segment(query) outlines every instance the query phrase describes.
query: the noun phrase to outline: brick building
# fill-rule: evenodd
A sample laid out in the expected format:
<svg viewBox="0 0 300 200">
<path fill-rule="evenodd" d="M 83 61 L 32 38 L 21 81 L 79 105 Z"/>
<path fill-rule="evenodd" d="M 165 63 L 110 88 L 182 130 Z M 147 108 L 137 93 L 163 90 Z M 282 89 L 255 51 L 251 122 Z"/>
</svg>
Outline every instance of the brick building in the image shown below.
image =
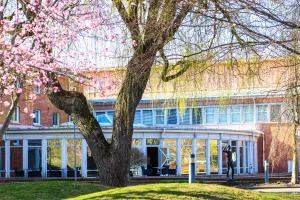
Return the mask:
<svg viewBox="0 0 300 200">
<path fill-rule="evenodd" d="M 223 175 L 226 171 L 226 156 L 221 150 L 229 144 L 233 147 L 235 174 L 253 174 L 263 172 L 263 161 L 267 159 L 271 165 L 271 172 L 278 173 L 286 173 L 290 171 L 291 149 L 289 117 L 284 113 L 288 113 L 287 98 L 285 91 L 280 90 L 289 78 L 290 72 L 283 61 L 265 61 L 248 64 L 244 63 L 239 66 L 228 67 L 226 63 L 215 65 L 207 64 L 209 70 L 204 73 L 199 73 L 199 68 L 194 67 L 178 79 L 165 83 L 160 80 L 160 68 L 154 68 L 143 98 L 136 111 L 134 124 L 133 145 L 141 150 L 147 158 L 147 164 L 157 169 L 162 169 L 167 165 L 175 174 L 179 175 L 188 173 L 188 161 L 190 153 L 195 153 L 197 174 L 212 175 Z M 40 125 L 20 112 L 19 117 L 19 123 L 13 123 L 0 144 L 0 168 L 3 177 L 18 176 L 73 176 L 75 165 L 81 177 L 94 176 L 96 169 L 86 143 L 79 131 L 74 129 L 72 123 L 65 123 L 69 117 L 52 106 L 45 96 L 41 94 L 30 108 L 40 110 Z M 104 128 L 105 136 L 108 140 L 111 136 L 111 124 L 114 114 L 113 107 L 125 70 L 121 68 L 101 70 L 92 73 L 97 76 L 100 86 L 105 89 L 100 91 L 88 86 L 76 87 L 83 92 L 93 106 L 93 113 Z M 19 105 L 21 111 L 26 103 L 22 99 Z M 59 122 L 52 123 L 56 120 L 55 113 L 59 113 Z"/>
</svg>

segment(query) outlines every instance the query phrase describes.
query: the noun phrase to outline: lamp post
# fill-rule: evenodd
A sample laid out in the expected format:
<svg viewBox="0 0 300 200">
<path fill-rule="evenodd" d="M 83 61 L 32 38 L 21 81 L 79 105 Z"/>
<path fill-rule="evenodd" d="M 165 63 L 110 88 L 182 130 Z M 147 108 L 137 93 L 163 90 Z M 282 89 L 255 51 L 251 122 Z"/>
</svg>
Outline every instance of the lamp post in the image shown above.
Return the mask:
<svg viewBox="0 0 300 200">
<path fill-rule="evenodd" d="M 73 119 L 74 131 L 73 138 L 74 146 L 73 144 L 74 148 L 74 181 L 77 181 L 77 176 L 76 161 L 76 128 L 74 120 Z"/>
</svg>

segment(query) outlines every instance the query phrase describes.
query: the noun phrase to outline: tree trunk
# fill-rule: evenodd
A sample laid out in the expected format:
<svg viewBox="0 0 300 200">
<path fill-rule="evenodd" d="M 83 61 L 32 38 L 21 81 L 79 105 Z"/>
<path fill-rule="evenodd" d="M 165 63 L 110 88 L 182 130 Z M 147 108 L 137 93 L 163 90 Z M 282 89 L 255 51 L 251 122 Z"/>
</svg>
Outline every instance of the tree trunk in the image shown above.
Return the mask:
<svg viewBox="0 0 300 200">
<path fill-rule="evenodd" d="M 297 125 L 294 124 L 294 128 L 292 138 L 293 145 L 292 146 L 292 159 L 293 157 L 292 166 L 292 173 L 291 184 L 296 184 L 298 181 L 298 177 L 297 179 L 298 173 L 298 163 L 297 142 Z"/>
<path fill-rule="evenodd" d="M 107 142 L 100 126 L 89 110 L 87 101 L 85 97 L 82 93 L 71 91 L 67 91 L 63 90 L 58 81 L 53 85 L 59 88 L 58 92 L 49 91 L 48 96 L 51 102 L 57 107 L 63 110 L 70 115 L 86 140 L 91 151 L 99 172 L 99 181 L 103 184 L 113 186 L 126 186 L 128 183 L 128 177 L 130 166 L 130 153 L 132 140 L 134 115 L 137 106 L 141 99 L 150 76 L 151 68 L 155 59 L 157 49 L 149 49 L 148 51 L 140 50 L 142 51 L 136 50 L 132 58 L 128 64 L 125 78 L 115 104 L 115 116 L 113 125 L 111 145 Z M 56 80 L 54 73 L 49 75 L 54 80 Z"/>
</svg>

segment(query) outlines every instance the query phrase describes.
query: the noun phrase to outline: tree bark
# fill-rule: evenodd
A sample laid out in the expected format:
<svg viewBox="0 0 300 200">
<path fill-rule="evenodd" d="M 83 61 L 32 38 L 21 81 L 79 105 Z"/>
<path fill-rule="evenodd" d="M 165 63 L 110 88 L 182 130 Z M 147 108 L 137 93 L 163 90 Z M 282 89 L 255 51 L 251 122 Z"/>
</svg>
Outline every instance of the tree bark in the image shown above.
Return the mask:
<svg viewBox="0 0 300 200">
<path fill-rule="evenodd" d="M 298 161 L 297 144 L 297 126 L 298 125 L 294 124 L 294 128 L 292 138 L 293 145 L 292 146 L 292 160 L 293 158 L 292 165 L 292 173 L 291 184 L 296 184 L 298 181 Z"/>
</svg>

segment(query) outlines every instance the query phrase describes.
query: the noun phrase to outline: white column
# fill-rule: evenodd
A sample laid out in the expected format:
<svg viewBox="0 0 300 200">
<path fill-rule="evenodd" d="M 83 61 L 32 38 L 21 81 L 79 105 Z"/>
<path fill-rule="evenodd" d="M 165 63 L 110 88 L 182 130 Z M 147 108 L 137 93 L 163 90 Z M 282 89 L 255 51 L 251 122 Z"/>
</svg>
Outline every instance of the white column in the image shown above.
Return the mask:
<svg viewBox="0 0 300 200">
<path fill-rule="evenodd" d="M 240 142 L 238 139 L 236 142 L 236 163 L 237 175 L 240 175 Z"/>
<path fill-rule="evenodd" d="M 62 177 L 67 177 L 67 141 L 66 139 L 62 139 L 61 142 L 61 163 Z"/>
<path fill-rule="evenodd" d="M 144 138 L 143 137 L 141 145 L 142 151 L 145 157 L 146 158 L 147 158 L 147 150 L 146 139 Z M 146 159 L 145 167 L 147 166 L 147 161 Z"/>
<path fill-rule="evenodd" d="M 162 151 L 164 144 L 164 139 L 162 138 L 160 139 L 159 148 L 160 148 L 158 154 L 159 152 L 158 156 L 159 154 L 159 167 L 162 167 L 163 161 L 163 156 Z"/>
<path fill-rule="evenodd" d="M 253 174 L 254 168 L 254 164 L 253 159 L 254 161 L 254 157 L 253 154 L 254 156 L 253 147 L 253 143 L 251 140 L 249 143 L 249 165 L 250 169 L 249 167 L 250 173 L 251 174 Z"/>
<path fill-rule="evenodd" d="M 5 140 L 5 176 L 6 178 L 10 178 L 10 140 Z"/>
<path fill-rule="evenodd" d="M 210 175 L 210 139 L 206 139 L 206 175 Z"/>
<path fill-rule="evenodd" d="M 247 168 L 246 163 L 246 155 L 247 157 L 246 153 L 247 155 L 246 148 L 246 143 L 247 142 L 243 141 L 243 153 L 242 151 L 243 155 L 242 158 L 243 156 L 243 174 L 246 174 L 246 166 Z"/>
<path fill-rule="evenodd" d="M 24 177 L 28 177 L 28 141 L 29 140 L 25 139 L 23 141 L 23 165 Z"/>
<path fill-rule="evenodd" d="M 223 171 L 222 166 L 222 141 L 220 138 L 218 141 L 218 175 L 222 175 L 222 169 Z"/>
<path fill-rule="evenodd" d="M 178 138 L 176 140 L 176 167 L 177 175 L 180 176 L 181 174 L 181 140 L 182 139 Z"/>
<path fill-rule="evenodd" d="M 254 142 L 254 167 L 255 165 L 254 170 L 255 168 L 254 172 L 257 173 L 258 173 L 258 148 L 257 150 L 258 146 L 257 148 L 257 142 Z"/>
<path fill-rule="evenodd" d="M 41 155 L 42 163 L 42 177 L 45 178 L 47 177 L 47 141 L 46 139 L 42 139 L 42 157 Z"/>
<path fill-rule="evenodd" d="M 88 149 L 87 143 L 85 139 L 82 139 L 82 154 L 81 167 L 81 171 L 82 177 L 87 177 L 87 147 Z"/>
</svg>

